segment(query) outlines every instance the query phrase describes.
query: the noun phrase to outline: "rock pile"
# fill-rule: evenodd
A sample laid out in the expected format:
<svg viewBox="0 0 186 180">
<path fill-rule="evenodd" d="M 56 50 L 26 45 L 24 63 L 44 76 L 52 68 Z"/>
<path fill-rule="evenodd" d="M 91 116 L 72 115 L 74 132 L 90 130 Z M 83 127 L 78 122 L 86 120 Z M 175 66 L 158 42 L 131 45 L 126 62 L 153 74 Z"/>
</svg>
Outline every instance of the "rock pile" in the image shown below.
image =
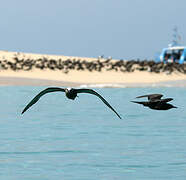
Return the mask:
<svg viewBox="0 0 186 180">
<path fill-rule="evenodd" d="M 78 59 L 69 59 L 65 60 L 59 59 L 49 59 L 45 57 L 36 59 L 25 58 L 27 59 L 17 57 L 15 56 L 11 61 L 5 60 L 0 60 L 0 70 L 4 70 L 9 69 L 15 71 L 21 71 L 19 70 L 27 71 L 35 69 L 39 69 L 44 70 L 44 69 L 55 70 L 59 70 L 63 72 L 63 73 L 67 73 L 72 70 L 82 71 L 87 70 L 91 72 L 96 72 L 94 71 L 100 72 L 104 70 L 105 71 L 117 71 L 124 72 L 145 71 L 157 73 L 164 72 L 168 74 L 170 74 L 173 72 L 178 72 L 186 74 L 186 64 L 170 63 L 165 64 L 163 63 L 157 63 L 153 61 L 149 61 L 145 60 L 142 61 L 138 60 L 134 60 L 126 61 L 122 60 L 100 59 L 99 58 L 95 61 L 89 61 Z"/>
</svg>

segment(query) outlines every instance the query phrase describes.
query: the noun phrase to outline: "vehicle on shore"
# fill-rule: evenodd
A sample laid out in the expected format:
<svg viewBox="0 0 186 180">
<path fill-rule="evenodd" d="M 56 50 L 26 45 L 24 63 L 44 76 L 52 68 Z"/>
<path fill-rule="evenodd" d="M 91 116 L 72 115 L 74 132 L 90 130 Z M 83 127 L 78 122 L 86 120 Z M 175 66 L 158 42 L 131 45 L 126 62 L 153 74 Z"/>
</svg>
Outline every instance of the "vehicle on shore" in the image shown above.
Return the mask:
<svg viewBox="0 0 186 180">
<path fill-rule="evenodd" d="M 157 59 L 158 62 L 169 63 L 173 63 L 175 62 L 181 64 L 186 63 L 186 46 L 181 46 L 179 40 L 180 42 L 181 38 L 179 34 L 178 33 L 177 27 L 176 27 L 172 30 L 174 31 L 173 35 L 173 39 L 171 44 L 169 44 L 167 48 L 163 48 L 162 51 Z"/>
<path fill-rule="evenodd" d="M 163 48 L 162 52 L 161 53 L 159 58 L 160 62 L 165 62 L 163 63 L 172 62 L 176 62 L 180 64 L 186 63 L 186 47 L 182 46 L 171 46 L 167 48 Z"/>
</svg>

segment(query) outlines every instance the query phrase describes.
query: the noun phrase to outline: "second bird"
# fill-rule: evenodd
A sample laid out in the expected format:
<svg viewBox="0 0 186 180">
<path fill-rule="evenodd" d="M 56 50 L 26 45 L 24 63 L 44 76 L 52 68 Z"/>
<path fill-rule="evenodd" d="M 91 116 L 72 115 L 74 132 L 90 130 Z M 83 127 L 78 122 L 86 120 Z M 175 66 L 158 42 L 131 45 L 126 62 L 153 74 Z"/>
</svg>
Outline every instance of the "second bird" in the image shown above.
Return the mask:
<svg viewBox="0 0 186 180">
<path fill-rule="evenodd" d="M 160 94 L 148 94 L 150 95 L 146 95 L 135 97 L 138 98 L 148 97 L 148 101 L 132 101 L 130 102 L 141 104 L 150 108 L 150 109 L 159 110 L 168 110 L 172 108 L 178 108 L 176 107 L 171 104 L 167 103 L 168 102 L 173 100 L 172 98 L 168 98 L 162 99 L 160 98 L 164 95 Z"/>
</svg>

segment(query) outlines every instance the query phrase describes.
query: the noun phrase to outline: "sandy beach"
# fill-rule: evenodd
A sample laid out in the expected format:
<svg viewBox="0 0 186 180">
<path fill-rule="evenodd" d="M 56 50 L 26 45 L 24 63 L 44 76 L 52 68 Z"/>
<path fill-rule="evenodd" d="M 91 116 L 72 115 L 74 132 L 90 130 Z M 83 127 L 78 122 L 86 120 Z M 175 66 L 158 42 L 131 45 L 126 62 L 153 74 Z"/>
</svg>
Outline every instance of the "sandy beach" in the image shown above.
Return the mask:
<svg viewBox="0 0 186 180">
<path fill-rule="evenodd" d="M 125 87 L 152 86 L 186 86 L 186 74 L 176 73 L 169 74 L 163 73 L 155 73 L 143 71 L 128 72 L 108 71 L 95 72 L 71 70 L 70 72 L 64 73 L 59 70 L 48 70 L 33 69 L 29 71 L 25 71 L 21 70 L 17 71 L 13 71 L 9 69 L 5 70 L 0 70 L 0 85 L 6 86 L 7 85 L 19 85 L 24 86 L 22 85 L 49 86 L 75 86 L 86 85 L 93 86 L 118 87 L 127 86 Z M 30 58 L 35 59 L 39 58 L 44 57 L 55 59 L 59 59 L 60 58 L 64 60 L 69 58 L 74 59 L 78 59 L 82 60 L 85 59 L 89 61 L 95 61 L 97 58 L 78 57 L 66 56 L 49 55 L 26 53 L 21 53 L 4 51 L 0 51 L 0 56 L 1 60 L 11 60 L 15 55 L 21 58 L 26 58 L 24 59 Z"/>
</svg>

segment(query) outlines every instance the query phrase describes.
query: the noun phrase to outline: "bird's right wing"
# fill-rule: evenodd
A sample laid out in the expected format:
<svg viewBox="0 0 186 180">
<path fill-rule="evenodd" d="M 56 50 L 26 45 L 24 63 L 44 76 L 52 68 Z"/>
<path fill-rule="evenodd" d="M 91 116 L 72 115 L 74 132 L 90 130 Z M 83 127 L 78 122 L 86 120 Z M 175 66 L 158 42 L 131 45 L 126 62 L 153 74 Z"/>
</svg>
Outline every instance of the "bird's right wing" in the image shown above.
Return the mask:
<svg viewBox="0 0 186 180">
<path fill-rule="evenodd" d="M 148 94 L 150 95 L 146 95 L 135 97 L 138 98 L 148 97 L 148 100 L 152 101 L 155 100 L 160 100 L 163 95 L 161 94 Z"/>
<path fill-rule="evenodd" d="M 76 89 L 76 92 L 79 93 L 87 93 L 95 95 L 101 99 L 111 110 L 115 112 L 117 116 L 121 119 L 120 115 L 116 112 L 112 106 L 99 94 L 95 91 L 91 89 Z"/>
<path fill-rule="evenodd" d="M 22 114 L 29 108 L 34 104 L 44 95 L 48 93 L 53 92 L 60 91 L 65 92 L 65 89 L 56 87 L 51 87 L 49 88 L 48 88 L 42 91 L 32 99 L 29 103 L 24 109 L 22 112 Z"/>
<path fill-rule="evenodd" d="M 166 103 L 173 100 L 173 98 L 164 98 L 166 99 L 161 99 L 160 102 Z"/>
</svg>

